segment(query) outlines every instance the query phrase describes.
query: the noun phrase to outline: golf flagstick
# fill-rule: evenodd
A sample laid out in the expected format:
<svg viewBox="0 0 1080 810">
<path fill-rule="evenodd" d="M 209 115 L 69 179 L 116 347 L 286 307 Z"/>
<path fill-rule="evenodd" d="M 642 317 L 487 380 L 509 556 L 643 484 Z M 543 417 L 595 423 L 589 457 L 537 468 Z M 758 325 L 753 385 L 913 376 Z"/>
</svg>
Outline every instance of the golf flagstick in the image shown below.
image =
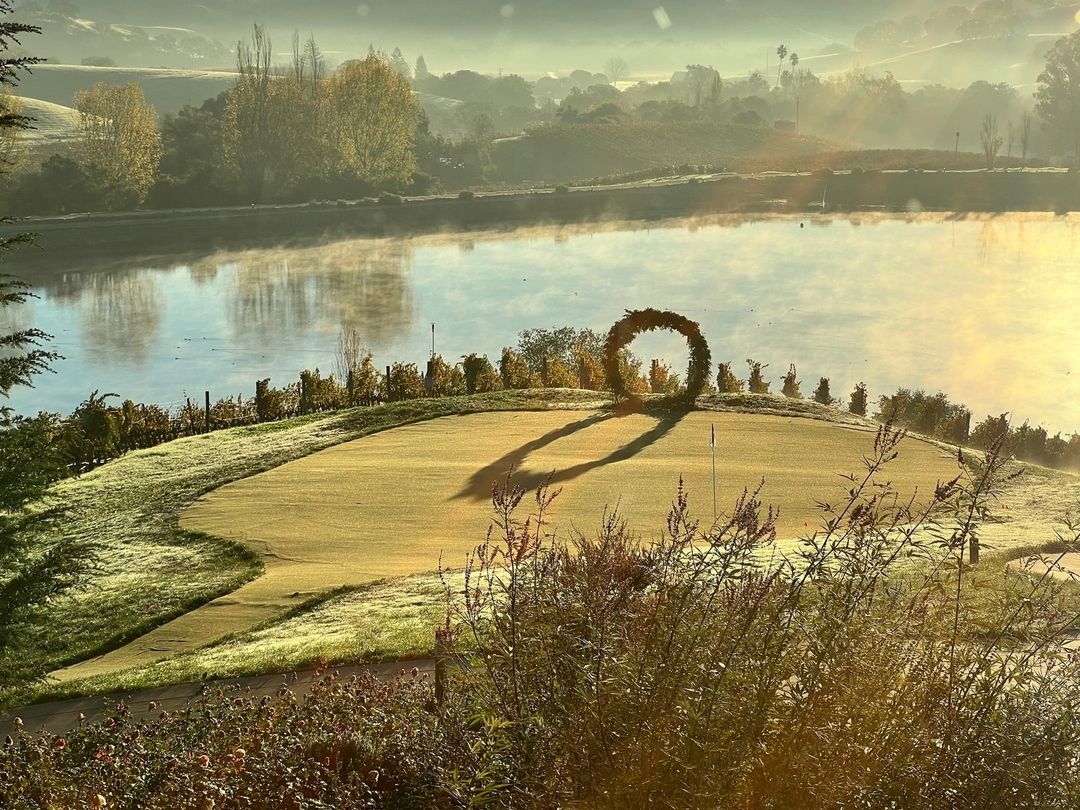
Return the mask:
<svg viewBox="0 0 1080 810">
<path fill-rule="evenodd" d="M 717 518 L 717 502 L 716 479 L 716 442 L 715 423 L 711 424 L 710 444 L 712 457 L 712 478 L 713 500 L 713 512 L 714 524 Z"/>
</svg>

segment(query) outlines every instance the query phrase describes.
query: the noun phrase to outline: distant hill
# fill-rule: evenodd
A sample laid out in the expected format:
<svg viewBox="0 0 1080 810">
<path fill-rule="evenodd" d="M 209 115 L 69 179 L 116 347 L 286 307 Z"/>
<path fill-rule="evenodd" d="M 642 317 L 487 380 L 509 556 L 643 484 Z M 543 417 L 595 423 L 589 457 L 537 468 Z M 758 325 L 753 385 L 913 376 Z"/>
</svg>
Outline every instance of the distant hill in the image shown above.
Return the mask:
<svg viewBox="0 0 1080 810">
<path fill-rule="evenodd" d="M 764 128 L 692 122 L 675 124 L 631 123 L 545 126 L 536 128 L 521 136 L 495 141 L 493 158 L 499 178 L 511 182 L 560 182 L 636 172 L 648 169 L 685 164 L 708 165 L 718 167 L 764 157 L 791 157 L 821 153 L 837 147 L 822 140 Z"/>
<path fill-rule="evenodd" d="M 33 119 L 33 129 L 27 131 L 23 137 L 30 142 L 63 142 L 72 140 L 75 136 L 79 121 L 79 113 L 71 107 L 34 98 L 18 97 L 23 114 Z"/>
<path fill-rule="evenodd" d="M 235 73 L 196 70 L 133 68 L 113 68 L 47 64 L 36 66 L 31 74 L 23 77 L 18 89 L 20 94 L 57 105 L 70 106 L 77 91 L 91 89 L 98 81 L 113 84 L 139 83 L 148 99 L 160 113 L 175 112 L 186 104 L 197 105 L 231 87 L 235 79 Z"/>
</svg>

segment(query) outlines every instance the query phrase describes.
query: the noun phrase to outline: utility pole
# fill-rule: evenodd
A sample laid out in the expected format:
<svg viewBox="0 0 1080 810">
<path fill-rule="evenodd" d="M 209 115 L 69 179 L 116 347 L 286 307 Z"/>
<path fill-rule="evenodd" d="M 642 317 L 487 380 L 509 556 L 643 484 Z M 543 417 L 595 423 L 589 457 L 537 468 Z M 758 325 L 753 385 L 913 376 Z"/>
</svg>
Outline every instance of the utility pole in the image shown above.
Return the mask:
<svg viewBox="0 0 1080 810">
<path fill-rule="evenodd" d="M 431 356 L 433 360 L 436 355 L 436 351 L 435 334 L 436 324 L 432 322 L 431 327 L 432 341 Z"/>
<path fill-rule="evenodd" d="M 959 168 L 958 163 L 958 158 L 959 142 L 961 133 L 958 130 L 956 133 L 956 143 L 954 155 L 954 170 L 957 170 Z"/>
</svg>

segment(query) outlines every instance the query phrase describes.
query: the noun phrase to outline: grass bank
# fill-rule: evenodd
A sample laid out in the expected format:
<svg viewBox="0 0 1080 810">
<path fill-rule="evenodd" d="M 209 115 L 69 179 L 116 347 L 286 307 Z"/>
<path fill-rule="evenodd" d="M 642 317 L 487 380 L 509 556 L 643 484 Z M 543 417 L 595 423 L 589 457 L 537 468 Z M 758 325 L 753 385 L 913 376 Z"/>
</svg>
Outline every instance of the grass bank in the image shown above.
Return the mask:
<svg viewBox="0 0 1080 810">
<path fill-rule="evenodd" d="M 179 524 L 179 513 L 206 492 L 331 446 L 389 428 L 446 415 L 497 410 L 522 410 L 596 405 L 598 394 L 587 392 L 536 391 L 502 393 L 472 397 L 412 401 L 229 430 L 193 437 L 125 456 L 78 479 L 61 482 L 51 492 L 53 503 L 65 512 L 56 530 L 86 542 L 97 550 L 93 571 L 85 585 L 50 607 L 40 645 L 24 652 L 52 670 L 108 651 L 257 577 L 264 567 L 257 553 L 239 543 L 186 531 Z"/>
<path fill-rule="evenodd" d="M 81 214 L 35 219 L 15 225 L 0 225 L 0 237 L 25 229 L 37 232 L 48 251 L 22 251 L 19 262 L 27 270 L 97 266 L 138 256 L 148 259 L 204 255 L 219 250 L 242 250 L 282 244 L 282 233 L 289 233 L 289 243 L 299 246 L 352 237 L 409 236 L 449 232 L 620 221 L 653 221 L 690 216 L 822 212 L 835 213 L 856 212 L 905 213 L 929 211 L 964 213 L 1041 212 L 1063 213 L 1080 210 L 1080 175 L 1061 171 L 835 171 L 827 166 L 813 173 L 723 174 L 587 188 L 480 193 L 468 198 L 434 197 L 399 200 L 397 204 L 381 204 L 374 200 L 316 202 L 307 204 Z"/>
</svg>

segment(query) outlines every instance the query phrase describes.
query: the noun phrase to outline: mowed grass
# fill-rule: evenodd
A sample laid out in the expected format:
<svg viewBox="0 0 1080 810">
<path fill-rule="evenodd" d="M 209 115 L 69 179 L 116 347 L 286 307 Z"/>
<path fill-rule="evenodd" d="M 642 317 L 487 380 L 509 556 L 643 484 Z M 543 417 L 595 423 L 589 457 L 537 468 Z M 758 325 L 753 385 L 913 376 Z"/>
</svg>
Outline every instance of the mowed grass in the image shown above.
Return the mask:
<svg viewBox="0 0 1080 810">
<path fill-rule="evenodd" d="M 201 495 L 227 483 L 261 472 L 327 447 L 391 427 L 438 416 L 474 411 L 599 405 L 595 392 L 506 392 L 467 398 L 414 401 L 216 432 L 129 454 L 80 478 L 62 482 L 52 489 L 52 503 L 66 511 L 55 530 L 91 544 L 95 551 L 93 566 L 82 588 L 50 605 L 45 620 L 48 630 L 26 654 L 51 670 L 111 650 L 214 598 L 231 592 L 263 571 L 263 563 L 257 554 L 242 544 L 183 530 L 178 515 Z"/>
<path fill-rule="evenodd" d="M 843 498 L 838 471 L 856 470 L 873 445 L 873 429 L 773 415 L 684 412 L 617 414 L 607 411 L 579 411 L 487 413 L 444 417 L 398 428 L 333 447 L 210 492 L 181 515 L 181 526 L 197 535 L 220 537 L 257 550 L 266 568 L 260 577 L 100 658 L 71 667 L 59 675 L 65 679 L 98 675 L 148 663 L 167 653 L 194 649 L 286 614 L 297 603 L 328 590 L 437 570 L 439 565 L 460 566 L 470 550 L 484 538 L 489 523 L 491 487 L 514 469 L 513 482 L 530 491 L 549 477 L 561 491 L 549 524 L 557 531 L 590 531 L 601 522 L 605 508 L 616 507 L 638 532 L 659 534 L 681 479 L 692 498 L 697 516 L 712 520 L 710 429 L 715 424 L 718 434 L 718 504 L 731 505 L 744 489 L 766 481 L 765 498 L 780 510 L 778 529 L 782 538 L 797 538 L 817 522 L 816 502 Z M 936 446 L 911 438 L 891 474 L 901 493 L 931 492 L 935 484 L 956 474 L 956 460 Z"/>
<path fill-rule="evenodd" d="M 738 491 L 766 476 L 766 502 L 790 501 L 780 518 L 787 537 L 805 534 L 820 523 L 813 497 L 842 498 L 834 473 L 855 470 L 871 435 L 824 422 L 869 427 L 869 423 L 837 410 L 777 397 L 723 396 L 701 402 L 706 409 L 757 414 L 749 417 L 693 412 L 669 428 L 663 414 L 615 418 L 601 412 L 533 414 L 553 427 L 544 434 L 524 429 L 523 410 L 601 409 L 595 392 L 546 391 L 415 402 L 211 434 L 126 457 L 82 479 L 59 486 L 56 494 L 72 509 L 67 524 L 100 544 L 103 576 L 56 609 L 55 649 L 68 649 L 73 660 L 119 644 L 248 581 L 266 567 L 289 566 L 326 575 L 328 553 L 346 567 L 326 578 L 325 587 L 275 592 L 244 607 L 244 587 L 203 613 L 212 620 L 232 614 L 237 624 L 209 627 L 206 647 L 161 628 L 119 654 L 71 670 L 36 692 L 36 698 L 110 692 L 196 679 L 292 670 L 318 662 L 351 663 L 406 658 L 430 653 L 433 627 L 443 616 L 442 588 L 432 571 L 440 548 L 452 566 L 481 538 L 491 512 L 484 496 L 501 465 L 515 462 L 522 484 L 533 485 L 566 458 L 578 458 L 592 447 L 585 471 L 564 464 L 557 518 L 589 531 L 616 497 L 639 531 L 656 530 L 682 473 L 698 513 L 711 516 L 707 424 L 717 422 L 721 510 Z M 221 486 L 270 469 L 287 478 L 301 473 L 287 462 L 306 457 L 307 477 L 335 453 L 348 460 L 352 482 L 332 473 L 306 495 L 279 488 L 293 505 L 277 507 L 282 519 L 307 526 L 292 555 L 263 537 L 262 562 L 243 543 L 187 530 L 179 523 L 186 506 Z M 1080 502 L 1080 478 L 1031 467 L 1028 474 L 1009 485 L 997 519 L 983 530 L 984 543 L 1001 551 L 1053 541 L 1055 524 Z M 766 470 L 749 455 L 736 453 L 738 425 L 748 430 L 744 444 L 755 453 L 772 452 L 752 427 L 764 413 L 789 417 L 771 420 L 786 430 L 834 439 L 855 454 L 821 450 L 813 457 L 788 450 L 789 466 L 770 461 Z M 955 462 L 931 444 L 910 439 L 903 453 L 926 459 L 922 471 L 909 480 L 893 475 L 900 488 L 954 474 Z M 185 517 L 186 526 L 211 503 L 224 505 L 249 488 L 264 486 L 267 477 L 260 476 L 209 496 Z M 447 421 L 488 420 L 510 424 L 501 443 L 490 442 L 476 429 L 445 431 Z M 389 498 L 383 519 L 393 531 L 367 548 L 362 543 L 378 526 L 363 514 L 379 498 Z M 399 472 L 380 482 L 397 445 L 408 440 L 415 446 Z M 442 463 L 456 471 L 442 491 L 420 490 Z M 438 417 L 495 411 L 516 412 L 432 422 L 375 436 L 369 434 Z M 261 506 L 245 506 L 238 511 L 263 528 L 280 522 L 260 519 Z M 657 467 L 656 477 L 632 474 L 635 461 Z M 632 457 L 596 462 L 634 442 Z M 810 475 L 783 493 L 782 477 Z M 363 436 L 371 437 L 325 454 L 318 451 Z M 340 548 L 326 545 L 327 528 L 335 530 Z M 429 572 L 406 577 L 391 574 L 409 569 Z M 442 511 L 464 522 L 457 532 Z M 304 499 L 310 512 L 301 519 L 298 507 Z M 337 590 L 336 584 L 368 581 Z M 319 512 L 331 516 L 321 527 Z"/>
</svg>

